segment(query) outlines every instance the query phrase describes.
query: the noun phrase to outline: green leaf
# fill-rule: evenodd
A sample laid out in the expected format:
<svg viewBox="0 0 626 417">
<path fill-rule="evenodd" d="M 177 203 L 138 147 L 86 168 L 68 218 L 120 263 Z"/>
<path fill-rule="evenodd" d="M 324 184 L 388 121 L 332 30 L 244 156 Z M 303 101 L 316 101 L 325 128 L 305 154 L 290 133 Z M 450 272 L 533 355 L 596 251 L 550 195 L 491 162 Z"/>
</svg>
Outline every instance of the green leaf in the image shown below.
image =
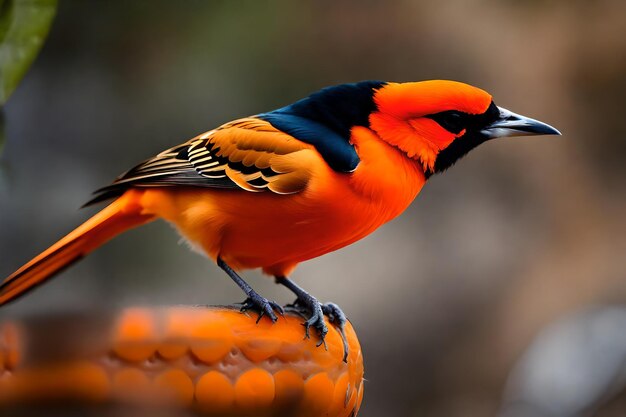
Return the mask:
<svg viewBox="0 0 626 417">
<path fill-rule="evenodd" d="M 46 38 L 57 8 L 57 0 L 0 0 L 0 105 L 4 104 L 15 89 L 36 57 Z"/>
</svg>

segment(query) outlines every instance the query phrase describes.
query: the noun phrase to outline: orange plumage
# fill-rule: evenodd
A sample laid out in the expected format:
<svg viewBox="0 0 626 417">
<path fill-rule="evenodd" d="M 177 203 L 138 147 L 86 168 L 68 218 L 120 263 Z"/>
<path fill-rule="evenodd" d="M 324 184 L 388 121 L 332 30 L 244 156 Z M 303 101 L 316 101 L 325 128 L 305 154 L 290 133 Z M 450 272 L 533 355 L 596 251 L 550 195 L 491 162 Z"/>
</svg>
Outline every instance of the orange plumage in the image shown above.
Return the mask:
<svg viewBox="0 0 626 417">
<path fill-rule="evenodd" d="M 430 175 L 444 170 L 474 147 L 493 137 L 526 134 L 553 134 L 558 132 L 549 126 L 495 106 L 489 94 L 475 87 L 453 81 L 427 81 L 414 83 L 365 82 L 331 87 L 282 109 L 230 122 L 149 159 L 121 176 L 110 186 L 101 190 L 95 201 L 117 198 L 111 205 L 9 277 L 0 287 L 0 305 L 9 302 L 124 230 L 161 217 L 172 224 L 191 244 L 215 260 L 242 288 L 252 300 L 250 305 L 273 318 L 274 307 L 248 287 L 233 270 L 261 268 L 294 291 L 303 305 L 311 311 L 312 317 L 308 322 L 325 335 L 318 316 L 320 304 L 285 278 L 301 262 L 341 248 L 369 234 L 404 211 L 417 195 Z"/>
</svg>

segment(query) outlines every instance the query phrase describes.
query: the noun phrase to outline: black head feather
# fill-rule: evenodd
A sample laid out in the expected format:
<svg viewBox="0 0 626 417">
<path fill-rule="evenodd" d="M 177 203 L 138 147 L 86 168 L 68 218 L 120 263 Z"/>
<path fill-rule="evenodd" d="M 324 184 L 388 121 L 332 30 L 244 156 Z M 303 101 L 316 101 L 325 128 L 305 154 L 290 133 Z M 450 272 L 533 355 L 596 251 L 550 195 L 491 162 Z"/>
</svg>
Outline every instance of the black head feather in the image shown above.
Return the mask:
<svg viewBox="0 0 626 417">
<path fill-rule="evenodd" d="M 500 112 L 497 106 L 492 102 L 489 107 L 484 113 L 476 115 L 455 111 L 447 111 L 427 116 L 435 121 L 451 133 L 457 134 L 465 129 L 465 133 L 461 136 L 457 138 L 447 147 L 439 152 L 435 161 L 434 170 L 425 172 L 427 177 L 444 171 L 453 165 L 470 151 L 479 145 L 490 139 L 481 133 L 481 130 L 488 126 L 499 118 Z"/>
</svg>

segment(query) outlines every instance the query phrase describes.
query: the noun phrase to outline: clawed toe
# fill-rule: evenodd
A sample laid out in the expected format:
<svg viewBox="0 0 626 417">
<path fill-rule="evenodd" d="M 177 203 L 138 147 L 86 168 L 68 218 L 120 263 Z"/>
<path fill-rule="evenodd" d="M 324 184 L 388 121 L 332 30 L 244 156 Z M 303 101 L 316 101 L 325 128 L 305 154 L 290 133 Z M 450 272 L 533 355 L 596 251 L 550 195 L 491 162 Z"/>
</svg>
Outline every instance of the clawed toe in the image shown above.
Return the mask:
<svg viewBox="0 0 626 417">
<path fill-rule="evenodd" d="M 273 310 L 277 312 L 282 316 L 284 316 L 284 310 L 282 306 L 281 306 L 277 303 L 273 301 L 269 301 L 269 303 Z"/>
<path fill-rule="evenodd" d="M 337 329 L 341 335 L 344 351 L 343 361 L 347 362 L 349 352 L 349 348 L 345 334 L 345 324 L 347 323 L 347 319 L 345 315 L 338 305 L 331 303 L 326 303 L 321 307 L 324 314 L 328 317 L 330 322 L 337 327 Z"/>
<path fill-rule="evenodd" d="M 308 320 L 307 320 L 302 324 L 305 328 L 305 338 L 310 338 L 310 327 L 314 328 L 318 333 L 320 339 L 317 345 L 318 346 L 322 345 L 326 346 L 325 339 L 328 332 L 328 329 L 324 320 L 324 316 L 321 304 L 315 300 L 310 307 L 312 313 Z"/>
<path fill-rule="evenodd" d="M 346 325 L 347 319 L 345 315 L 338 305 L 330 302 L 321 306 L 324 315 L 328 316 L 330 322 L 336 325 L 342 327 Z"/>
<path fill-rule="evenodd" d="M 305 328 L 305 339 L 310 338 L 310 327 L 314 328 L 318 333 L 320 340 L 317 346 L 324 345 L 327 349 L 325 338 L 328 332 L 328 328 L 324 320 L 324 315 L 328 316 L 329 322 L 335 326 L 340 334 L 342 339 L 344 351 L 343 361 L 347 363 L 348 351 L 348 345 L 344 330 L 347 320 L 345 315 L 339 307 L 335 303 L 320 304 L 315 297 L 312 296 L 293 282 L 284 276 L 276 276 L 276 282 L 286 287 L 298 296 L 295 302 L 286 306 L 288 310 L 296 312 L 308 319 L 302 324 Z"/>
<path fill-rule="evenodd" d="M 276 312 L 278 312 L 281 316 L 284 315 L 284 311 L 282 307 L 276 303 L 258 295 L 259 294 L 253 293 L 242 303 L 241 311 L 243 312 L 251 310 L 255 311 L 259 314 L 256 323 L 259 323 L 263 316 L 267 316 L 274 324 L 277 320 Z"/>
</svg>

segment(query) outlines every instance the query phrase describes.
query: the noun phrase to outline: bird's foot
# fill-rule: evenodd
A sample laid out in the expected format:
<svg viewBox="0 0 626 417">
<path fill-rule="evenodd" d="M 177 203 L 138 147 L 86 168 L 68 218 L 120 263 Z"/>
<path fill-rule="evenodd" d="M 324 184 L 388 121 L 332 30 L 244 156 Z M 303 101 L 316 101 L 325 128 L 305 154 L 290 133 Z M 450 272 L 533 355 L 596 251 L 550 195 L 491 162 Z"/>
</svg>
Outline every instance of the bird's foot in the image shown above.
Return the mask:
<svg viewBox="0 0 626 417">
<path fill-rule="evenodd" d="M 335 326 L 341 335 L 344 353 L 342 360 L 347 363 L 349 348 L 345 334 L 345 326 L 347 319 L 345 315 L 338 305 L 331 303 L 322 304 L 307 293 L 307 294 L 300 297 L 292 304 L 288 305 L 287 307 L 295 310 L 301 314 L 305 313 L 309 314 L 308 319 L 302 324 L 305 328 L 305 338 L 310 338 L 310 327 L 314 328 L 318 333 L 320 340 L 317 345 L 319 348 L 322 344 L 326 347 L 325 338 L 328 332 L 328 328 L 324 321 L 324 314 L 328 317 L 329 322 Z"/>
<path fill-rule="evenodd" d="M 313 327 L 318 333 L 320 340 L 317 346 L 324 345 L 327 349 L 325 338 L 328 332 L 328 328 L 324 320 L 324 315 L 328 316 L 329 322 L 335 326 L 341 335 L 344 351 L 343 361 L 347 363 L 348 351 L 348 345 L 344 330 L 347 320 L 345 315 L 339 307 L 333 303 L 322 304 L 314 297 L 284 276 L 276 276 L 276 282 L 281 285 L 285 286 L 297 296 L 296 302 L 285 307 L 302 315 L 308 319 L 302 324 L 305 328 L 305 339 L 310 338 L 310 328 Z"/>
<path fill-rule="evenodd" d="M 288 308 L 295 310 L 299 313 L 308 318 L 302 325 L 305 327 L 305 339 L 310 339 L 310 329 L 313 328 L 317 331 L 320 339 L 316 346 L 321 346 L 322 344 L 326 347 L 325 337 L 328 332 L 328 328 L 324 320 L 323 306 L 316 298 L 307 293 L 303 293 L 291 304 L 287 305 Z"/>
<path fill-rule="evenodd" d="M 284 310 L 280 305 L 273 301 L 268 300 L 255 292 L 251 292 L 246 300 L 242 304 L 240 311 L 245 312 L 250 310 L 255 311 L 259 314 L 256 323 L 260 321 L 263 316 L 267 316 L 274 324 L 277 320 L 275 312 L 277 312 L 281 315 L 284 315 Z"/>
<path fill-rule="evenodd" d="M 324 321 L 324 314 L 328 317 L 330 323 L 336 327 L 340 334 L 342 339 L 344 354 L 343 361 L 347 363 L 349 349 L 344 329 L 347 320 L 345 315 L 338 305 L 331 303 L 322 304 L 312 296 L 306 294 L 296 300 L 290 307 L 300 310 L 304 310 L 311 315 L 303 324 L 305 328 L 305 338 L 310 338 L 310 328 L 313 327 L 318 333 L 320 340 L 317 345 L 319 348 L 322 344 L 326 347 L 325 337 L 329 331 Z"/>
<path fill-rule="evenodd" d="M 338 305 L 330 302 L 322 305 L 322 310 L 325 315 L 328 316 L 330 322 L 336 327 L 339 332 L 341 336 L 344 350 L 343 362 L 347 362 L 349 348 L 345 334 L 345 324 L 347 323 L 347 319 L 344 313 Z"/>
</svg>

